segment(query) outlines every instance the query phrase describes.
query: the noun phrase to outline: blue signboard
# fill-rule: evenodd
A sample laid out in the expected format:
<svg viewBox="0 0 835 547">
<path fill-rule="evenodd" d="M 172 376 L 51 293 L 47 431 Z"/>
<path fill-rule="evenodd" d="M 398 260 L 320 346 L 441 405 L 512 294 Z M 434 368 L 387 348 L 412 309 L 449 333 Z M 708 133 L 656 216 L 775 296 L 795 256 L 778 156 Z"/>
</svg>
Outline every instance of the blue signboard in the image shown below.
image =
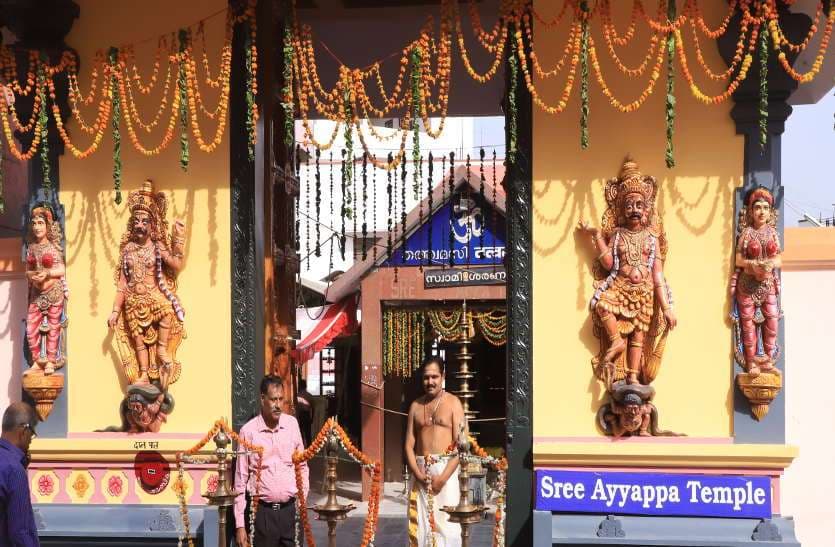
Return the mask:
<svg viewBox="0 0 835 547">
<path fill-rule="evenodd" d="M 536 509 L 544 511 L 613 514 L 757 518 L 768 518 L 772 517 L 770 479 L 766 477 L 603 472 L 548 470 L 536 470 Z"/>
<path fill-rule="evenodd" d="M 382 265 L 387 266 L 415 266 L 426 265 L 431 252 L 430 265 L 450 265 L 450 253 L 452 257 L 452 265 L 458 266 L 469 265 L 498 265 L 503 263 L 505 252 L 505 227 L 504 217 L 498 212 L 494 214 L 487 205 L 479 206 L 475 199 L 471 198 L 470 206 L 463 214 L 460 207 L 456 207 L 461 201 L 449 202 L 438 208 L 429 220 L 425 222 L 406 238 L 405 247 L 400 240 L 393 241 L 394 252 Z M 450 250 L 450 238 L 453 244 Z"/>
</svg>

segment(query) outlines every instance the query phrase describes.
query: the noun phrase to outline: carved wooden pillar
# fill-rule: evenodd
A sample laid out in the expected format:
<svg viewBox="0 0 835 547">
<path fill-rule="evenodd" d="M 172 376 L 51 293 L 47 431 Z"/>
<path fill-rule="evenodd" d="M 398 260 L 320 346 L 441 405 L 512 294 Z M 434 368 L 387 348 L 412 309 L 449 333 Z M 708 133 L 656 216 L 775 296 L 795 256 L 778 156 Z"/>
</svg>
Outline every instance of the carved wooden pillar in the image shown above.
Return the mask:
<svg viewBox="0 0 835 547">
<path fill-rule="evenodd" d="M 533 513 L 532 406 L 532 392 L 533 340 L 531 319 L 533 315 L 532 239 L 532 100 L 520 70 L 516 70 L 515 103 L 517 133 L 515 161 L 510 161 L 510 151 L 513 146 L 510 131 L 511 121 L 506 122 L 507 170 L 503 183 L 507 196 L 507 251 L 506 256 L 508 312 L 506 450 L 509 468 L 507 476 L 506 523 L 506 545 L 531 545 L 533 541 L 532 517 Z M 510 115 L 509 93 L 512 73 L 509 60 L 505 63 L 506 89 L 503 107 L 506 118 Z M 514 56 L 513 32 L 505 54 Z"/>
<path fill-rule="evenodd" d="M 265 369 L 264 352 L 264 305 L 263 232 L 256 226 L 263 226 L 263 208 L 255 206 L 263 202 L 263 168 L 256 167 L 264 164 L 265 140 L 265 119 L 263 109 L 257 125 L 258 144 L 255 150 L 255 161 L 250 161 L 248 149 L 246 93 L 246 41 L 250 29 L 238 24 L 234 32 L 232 50 L 232 70 L 230 78 L 230 116 L 229 127 L 230 141 L 231 263 L 232 359 L 231 359 L 233 427 L 237 430 L 258 411 L 259 385 Z M 270 28 L 270 18 L 271 2 L 259 2 L 257 15 L 260 41 L 263 32 Z M 269 97 L 270 90 L 263 84 L 264 65 L 259 61 L 268 55 L 260 54 L 259 58 L 258 89 L 259 108 L 263 108 L 263 97 Z M 230 0 L 230 5 L 239 10 L 241 2 Z"/>
<path fill-rule="evenodd" d="M 760 60 L 758 47 L 747 77 L 733 95 L 734 106 L 730 114 L 735 123 L 737 134 L 744 135 L 743 185 L 735 192 L 735 205 L 734 226 L 747 193 L 754 187 L 763 186 L 769 189 L 775 197 L 774 208 L 779 211 L 778 233 L 783 241 L 783 188 L 781 184 L 781 136 L 792 109 L 787 101 L 798 85 L 779 65 L 769 40 L 769 56 L 767 68 L 768 84 L 768 141 L 764 147 L 760 144 L 759 114 L 759 100 Z M 785 439 L 785 397 L 782 390 L 772 402 L 768 413 L 760 422 L 752 416 L 750 403 L 743 395 L 738 387 L 734 384 L 734 438 L 736 443 L 783 443 Z M 803 40 L 811 24 L 811 19 L 805 15 L 789 13 L 786 6 L 779 4 L 780 25 L 789 40 L 796 43 Z M 738 11 L 729 24 L 729 30 L 718 40 L 719 50 L 727 64 L 734 56 L 741 15 Z M 782 319 L 779 324 L 778 344 L 782 348 L 775 366 L 783 372 L 783 386 L 786 380 L 784 361 L 784 327 Z M 789 62 L 794 63 L 797 54 L 788 54 Z M 740 372 L 731 358 L 734 372 Z M 733 382 L 734 373 L 729 376 Z"/>
<path fill-rule="evenodd" d="M 270 372 L 283 377 L 285 399 L 288 403 L 288 411 L 294 412 L 295 392 L 295 369 L 291 357 L 291 351 L 295 348 L 294 339 L 298 338 L 295 319 L 296 303 L 296 277 L 299 271 L 299 258 L 295 244 L 295 201 L 299 193 L 299 182 L 295 175 L 295 154 L 292 106 L 289 112 L 284 110 L 282 92 L 285 86 L 283 44 L 285 22 L 289 14 L 289 4 L 285 4 L 285 11 L 276 14 L 273 33 L 275 63 L 274 68 L 276 92 L 272 94 L 273 108 L 273 154 L 272 175 L 269 187 L 269 199 L 265 201 L 266 213 L 265 228 L 269 242 L 267 250 L 271 255 L 266 261 L 265 266 L 270 316 L 268 349 L 271 362 Z"/>
</svg>

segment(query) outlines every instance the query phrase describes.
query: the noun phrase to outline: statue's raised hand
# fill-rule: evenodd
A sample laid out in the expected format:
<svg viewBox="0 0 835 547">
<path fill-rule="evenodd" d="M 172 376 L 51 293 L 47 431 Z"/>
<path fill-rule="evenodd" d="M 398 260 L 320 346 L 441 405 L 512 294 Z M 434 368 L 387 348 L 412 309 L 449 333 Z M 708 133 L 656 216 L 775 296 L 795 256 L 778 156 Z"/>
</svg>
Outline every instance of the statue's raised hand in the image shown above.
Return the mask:
<svg viewBox="0 0 835 547">
<path fill-rule="evenodd" d="M 592 236 L 596 236 L 598 233 L 598 228 L 589 224 L 588 222 L 581 219 L 578 223 L 576 229 L 580 231 L 584 232 Z"/>
<path fill-rule="evenodd" d="M 172 231 L 173 235 L 177 238 L 183 238 L 185 235 L 185 230 L 186 226 L 184 221 L 180 219 L 175 219 L 172 227 Z"/>
</svg>

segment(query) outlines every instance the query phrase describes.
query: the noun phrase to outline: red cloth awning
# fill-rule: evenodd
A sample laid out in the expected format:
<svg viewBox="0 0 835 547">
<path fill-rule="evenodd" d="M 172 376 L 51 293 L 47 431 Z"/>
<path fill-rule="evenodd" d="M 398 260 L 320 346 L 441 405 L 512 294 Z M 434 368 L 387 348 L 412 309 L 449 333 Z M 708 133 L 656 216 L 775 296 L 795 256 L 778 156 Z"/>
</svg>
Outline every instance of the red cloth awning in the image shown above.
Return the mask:
<svg viewBox="0 0 835 547">
<path fill-rule="evenodd" d="M 299 363 L 304 363 L 330 344 L 332 340 L 340 336 L 348 336 L 357 330 L 356 314 L 357 310 L 357 295 L 351 294 L 329 307 L 310 333 L 300 342 L 292 353 L 294 360 Z"/>
</svg>

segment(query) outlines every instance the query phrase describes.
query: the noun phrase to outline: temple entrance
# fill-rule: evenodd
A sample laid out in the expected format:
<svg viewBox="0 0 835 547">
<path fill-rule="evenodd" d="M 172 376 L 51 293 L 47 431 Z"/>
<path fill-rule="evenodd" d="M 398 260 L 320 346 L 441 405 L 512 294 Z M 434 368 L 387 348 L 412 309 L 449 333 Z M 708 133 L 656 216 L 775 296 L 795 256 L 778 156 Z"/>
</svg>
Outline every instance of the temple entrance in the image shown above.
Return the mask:
<svg viewBox="0 0 835 547">
<path fill-rule="evenodd" d="M 467 349 L 469 356 L 468 369 L 474 375 L 469 381 L 468 408 L 473 414 L 469 421 L 471 431 L 481 447 L 490 455 L 500 457 L 504 455 L 505 426 L 504 421 L 506 371 L 506 311 L 503 302 L 468 302 L 468 315 L 475 317 L 474 336 L 468 340 Z M 462 370 L 462 363 L 458 356 L 462 350 L 461 339 L 449 339 L 438 333 L 434 325 L 443 315 L 454 320 L 460 313 L 462 302 L 450 302 L 435 304 L 405 302 L 389 307 L 383 314 L 410 314 L 418 319 L 411 322 L 423 337 L 423 356 L 439 356 L 446 364 L 446 378 L 444 389 L 461 397 L 461 380 L 458 375 Z M 385 408 L 403 413 L 387 412 L 385 420 L 385 472 L 388 481 L 405 480 L 406 463 L 403 451 L 406 417 L 410 403 L 423 394 L 421 371 L 417 368 L 400 376 L 392 375 L 386 383 L 385 396 Z M 482 317 L 491 323 L 492 334 L 483 332 Z M 458 330 L 458 326 L 449 321 L 446 332 Z M 384 340 L 393 337 L 392 333 L 383 331 Z"/>
</svg>

